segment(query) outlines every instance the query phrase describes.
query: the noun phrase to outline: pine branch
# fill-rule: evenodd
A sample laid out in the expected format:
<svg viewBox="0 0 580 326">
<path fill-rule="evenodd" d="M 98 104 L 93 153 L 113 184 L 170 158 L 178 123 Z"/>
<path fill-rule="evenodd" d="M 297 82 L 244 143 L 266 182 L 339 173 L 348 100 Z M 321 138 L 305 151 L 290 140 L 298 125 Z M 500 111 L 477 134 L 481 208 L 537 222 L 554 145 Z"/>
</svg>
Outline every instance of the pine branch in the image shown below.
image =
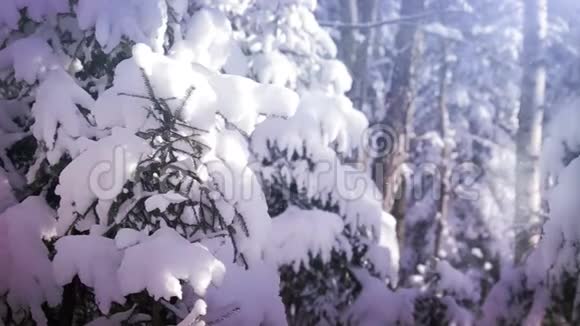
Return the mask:
<svg viewBox="0 0 580 326">
<path fill-rule="evenodd" d="M 234 314 L 239 311 L 240 311 L 240 307 L 236 307 L 231 310 L 223 315 L 213 320 L 207 322 L 206 325 L 210 326 L 211 325 L 216 325 L 229 318 Z"/>
<path fill-rule="evenodd" d="M 154 101 L 154 98 L 149 97 L 147 96 L 135 94 L 131 94 L 123 92 L 120 92 L 116 94 L 120 96 L 125 96 L 137 98 L 151 100 L 149 101 Z M 160 100 L 167 101 L 171 100 L 175 100 L 178 98 L 174 97 L 171 97 L 167 98 L 163 98 Z"/>
<path fill-rule="evenodd" d="M 95 209 L 98 202 L 98 200 L 94 200 L 91 204 L 83 214 L 80 214 L 76 213 L 76 216 L 74 220 L 71 224 L 67 229 L 65 233 L 66 234 L 70 234 L 70 233 L 78 222 L 79 221 L 87 216 L 90 211 Z M 95 214 L 96 216 L 96 211 Z"/>
<path fill-rule="evenodd" d="M 186 91 L 186 93 L 180 106 L 176 111 L 176 116 L 179 117 L 180 117 L 182 112 L 186 105 L 192 94 L 195 89 L 194 85 L 191 85 Z"/>
</svg>

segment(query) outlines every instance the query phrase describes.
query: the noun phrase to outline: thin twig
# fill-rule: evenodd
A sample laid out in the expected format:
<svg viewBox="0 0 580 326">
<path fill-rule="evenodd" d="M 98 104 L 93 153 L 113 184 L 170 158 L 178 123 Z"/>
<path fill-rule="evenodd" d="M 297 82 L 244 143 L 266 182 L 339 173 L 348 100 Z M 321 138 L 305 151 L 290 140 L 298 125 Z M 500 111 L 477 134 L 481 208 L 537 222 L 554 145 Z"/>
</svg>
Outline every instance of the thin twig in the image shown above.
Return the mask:
<svg viewBox="0 0 580 326">
<path fill-rule="evenodd" d="M 439 14 L 450 13 L 469 13 L 464 11 L 458 10 L 439 10 L 437 11 L 431 11 L 409 16 L 401 17 L 394 19 L 387 19 L 380 21 L 375 22 L 359 23 L 345 23 L 336 21 L 334 22 L 319 22 L 319 25 L 325 27 L 343 28 L 360 29 L 368 29 L 375 28 L 387 25 L 393 25 L 406 23 L 413 22 L 434 16 Z"/>
</svg>

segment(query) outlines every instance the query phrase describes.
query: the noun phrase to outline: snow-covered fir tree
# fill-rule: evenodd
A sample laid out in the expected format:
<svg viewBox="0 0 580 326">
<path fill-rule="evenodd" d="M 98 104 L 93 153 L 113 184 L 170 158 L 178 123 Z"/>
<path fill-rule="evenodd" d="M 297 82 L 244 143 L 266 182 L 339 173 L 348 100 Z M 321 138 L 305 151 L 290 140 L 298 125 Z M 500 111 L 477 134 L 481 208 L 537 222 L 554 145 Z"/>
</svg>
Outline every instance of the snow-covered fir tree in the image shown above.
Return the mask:
<svg viewBox="0 0 580 326">
<path fill-rule="evenodd" d="M 580 144 L 576 126 L 578 117 L 578 32 L 575 22 L 580 6 L 569 0 L 441 0 L 0 0 L 0 325 L 574 325 L 580 323 L 577 203 Z M 535 198 L 543 197 L 542 210 L 515 218 L 518 155 L 515 137 L 525 124 L 517 118 L 521 100 L 542 91 L 521 80 L 535 65 L 545 67 L 545 135 L 541 158 L 542 194 L 530 188 Z M 543 4 L 529 12 L 548 13 L 546 37 L 538 47 L 544 53 L 534 61 L 525 56 L 523 41 L 531 27 L 524 28 L 526 5 Z M 400 162 L 388 154 L 397 140 L 388 137 L 402 137 L 405 147 Z M 529 247 L 514 250 L 515 235 L 524 231 L 530 234 Z M 392 188 L 376 170 L 403 177 L 405 183 Z M 396 162 L 402 174 L 375 164 Z M 403 190 L 392 199 L 392 190 Z"/>
<path fill-rule="evenodd" d="M 10 325 L 22 322 L 84 324 L 114 323 L 253 324 L 286 324 L 285 310 L 290 321 L 340 323 L 365 316 L 359 311 L 347 309 L 365 288 L 364 280 L 372 275 L 385 284 L 396 281 L 397 248 L 394 240 L 394 222 L 370 191 L 348 199 L 350 183 L 357 180 L 356 170 L 343 162 L 354 153 L 367 122 L 343 94 L 350 86 L 350 78 L 341 64 L 333 58 L 336 51 L 329 38 L 315 22 L 312 3 L 284 3 L 284 10 L 266 1 L 247 6 L 242 3 L 207 3 L 191 1 L 98 2 L 84 1 L 6 3 L 2 15 L 3 45 L 0 55 L 3 81 L 2 124 L 2 234 L 1 315 L 3 323 Z M 271 24 L 271 29 L 258 28 L 260 19 Z M 256 20 L 243 21 L 243 14 L 256 15 Z M 243 298 L 250 291 L 255 299 Z M 253 77 L 264 85 L 239 75 Z M 300 95 L 285 86 L 300 89 Z"/>
</svg>

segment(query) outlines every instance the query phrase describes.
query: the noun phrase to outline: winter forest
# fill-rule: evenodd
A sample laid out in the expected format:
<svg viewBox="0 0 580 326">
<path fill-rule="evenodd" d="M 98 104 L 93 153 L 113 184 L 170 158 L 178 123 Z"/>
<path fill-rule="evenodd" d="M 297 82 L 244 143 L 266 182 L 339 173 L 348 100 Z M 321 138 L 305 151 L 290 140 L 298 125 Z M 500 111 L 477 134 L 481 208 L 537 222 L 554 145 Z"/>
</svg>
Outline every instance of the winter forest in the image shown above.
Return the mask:
<svg viewBox="0 0 580 326">
<path fill-rule="evenodd" d="M 0 326 L 58 325 L 119 326 L 124 325 L 233 326 L 386 325 L 580 325 L 580 117 L 580 27 L 580 3 L 576 0 L 0 0 Z"/>
</svg>

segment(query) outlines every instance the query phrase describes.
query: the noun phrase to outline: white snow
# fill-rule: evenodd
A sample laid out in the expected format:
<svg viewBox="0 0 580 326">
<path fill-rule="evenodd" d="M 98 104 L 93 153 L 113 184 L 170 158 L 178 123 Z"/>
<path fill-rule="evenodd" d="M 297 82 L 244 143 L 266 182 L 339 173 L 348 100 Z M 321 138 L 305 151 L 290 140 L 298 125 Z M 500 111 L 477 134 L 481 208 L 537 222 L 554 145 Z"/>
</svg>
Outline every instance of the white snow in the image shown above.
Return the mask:
<svg viewBox="0 0 580 326">
<path fill-rule="evenodd" d="M 233 262 L 232 246 L 230 241 L 215 238 L 203 241 L 217 258 L 224 262 L 226 269 L 224 280 L 220 286 L 209 288 L 205 299 L 209 306 L 205 320 L 209 322 L 222 318 L 218 324 L 225 326 L 246 325 L 286 325 L 284 306 L 279 295 L 279 276 L 277 270 L 277 266 L 266 261 L 262 261 L 253 265 L 247 270 Z M 248 300 L 249 293 L 252 299 Z M 228 318 L 223 318 L 226 314 Z"/>
<path fill-rule="evenodd" d="M 23 80 L 29 84 L 33 84 L 37 80 L 41 80 L 49 71 L 56 70 L 61 66 L 47 42 L 39 37 L 32 36 L 23 38 L 13 42 L 7 47 L 0 51 L 0 70 L 8 68 L 14 69 L 15 77 L 18 80 Z"/>
<path fill-rule="evenodd" d="M 58 210 L 59 217 L 58 224 L 58 232 L 61 236 L 72 226 L 77 216 L 85 214 L 95 200 L 99 200 L 96 208 L 98 212 L 98 224 L 107 225 L 107 212 L 112 202 L 121 191 L 126 181 L 132 178 L 139 161 L 152 150 L 145 140 L 136 136 L 127 129 L 114 128 L 111 135 L 94 142 L 87 150 L 82 153 L 63 170 L 59 178 L 59 183 L 55 191 L 61 197 L 60 206 Z M 97 216 L 88 215 L 86 218 L 92 217 L 97 219 Z"/>
<path fill-rule="evenodd" d="M 205 301 L 198 299 L 195 303 L 193 308 L 190 312 L 177 326 L 204 326 L 207 324 L 200 318 L 207 314 L 207 305 Z"/>
<path fill-rule="evenodd" d="M 72 74 L 84 69 L 78 58 L 67 58 L 53 36 L 44 38 L 55 25 L 55 14 L 70 11 L 67 0 L 8 0 L 0 5 L 0 26 L 17 27 L 19 9 L 27 7 L 30 18 L 52 24 L 32 36 L 15 41 L 0 52 L 0 70 L 13 69 L 15 77 L 33 86 L 32 133 L 41 145 L 39 152 L 54 166 L 66 153 L 72 160 L 59 175 L 55 194 L 61 197 L 56 215 L 46 204 L 44 198 L 32 197 L 17 205 L 12 197 L 0 204 L 0 295 L 6 294 L 11 308 L 31 308 L 35 322 L 46 325 L 41 303 L 57 304 L 63 287 L 76 277 L 93 290 L 99 310 L 107 315 L 113 303 L 124 303 L 127 295 L 144 291 L 156 299 L 177 297 L 183 325 L 215 324 L 225 313 L 232 315 L 219 322 L 223 325 L 286 325 L 277 267 L 288 264 L 307 267 L 313 256 L 327 262 L 335 249 L 350 257 L 350 245 L 344 234 L 346 225 L 360 230 L 369 246 L 366 257 L 380 277 L 368 281 L 352 315 L 363 324 L 382 309 L 382 302 L 370 302 L 377 297 L 384 299 L 387 305 L 402 309 L 407 299 L 397 306 L 396 295 L 385 286 L 396 283 L 398 256 L 394 217 L 384 212 L 373 182 L 360 168 L 342 163 L 342 159 L 355 154 L 368 122 L 344 94 L 353 84 L 346 66 L 334 58 L 337 51 L 328 33 L 317 24 L 314 14 L 316 0 L 240 1 L 197 1 L 194 12 L 190 2 L 181 0 L 79 0 L 72 8 L 74 16 L 65 18 L 78 35 L 95 33 L 97 43 L 109 54 L 127 41 L 134 42 L 132 57 L 117 64 L 112 87 L 99 86 L 96 100 L 86 92 Z M 180 154 L 175 164 L 199 175 L 201 180 L 188 195 L 175 192 L 135 194 L 144 201 L 145 210 L 163 214 L 170 205 L 190 200 L 202 190 L 207 191 L 227 226 L 236 230 L 233 239 L 248 269 L 234 255 L 234 244 L 226 237 L 190 240 L 164 225 L 149 236 L 151 229 L 111 228 L 109 210 L 127 182 L 134 179 L 138 163 L 153 152 L 150 144 L 136 133 L 161 127 L 147 86 L 149 82 L 156 98 L 163 98 L 169 110 L 187 124 L 176 132 L 181 136 L 191 136 L 189 126 L 205 130 L 197 138 L 211 148 L 203 151 L 200 161 Z M 292 207 L 274 219 L 269 216 L 262 182 L 269 174 L 257 163 L 270 158 L 273 145 L 286 152 L 280 160 L 293 161 L 278 171 L 288 183 L 295 181 L 311 199 L 325 199 L 338 206 L 338 213 Z M 134 317 L 133 309 L 92 320 L 89 325 L 119 325 Z M 10 120 L 0 121 L 1 135 L 20 131 Z M 51 262 L 43 241 L 56 236 L 55 255 Z M 180 219 L 193 225 L 195 208 L 187 207 Z M 8 184 L 0 174 L 0 198 L 12 192 Z M 234 30 L 228 16 L 244 14 Z M 167 42 L 166 33 L 170 28 L 176 43 L 172 46 Z M 117 224 L 126 212 L 122 209 L 111 221 Z M 28 174 L 32 177 L 41 164 L 39 158 Z M 72 227 L 90 235 L 69 235 Z M 117 231 L 112 240 L 107 231 Z M 183 141 L 174 143 L 181 150 Z M 379 314 L 384 321 L 391 317 Z"/>
<path fill-rule="evenodd" d="M 134 229 L 126 228 L 122 228 L 118 230 L 114 240 L 115 244 L 118 249 L 124 249 L 134 245 L 138 243 L 142 240 L 146 238 L 147 236 L 146 230 L 140 231 Z"/>
<path fill-rule="evenodd" d="M 298 105 L 299 99 L 298 95 L 290 89 L 274 85 L 264 85 L 247 78 L 233 75 L 215 74 L 210 76 L 208 81 L 218 96 L 216 105 L 218 112 L 222 114 L 229 122 L 234 124 L 247 133 L 252 132 L 259 115 L 291 116 L 295 112 Z"/>
<path fill-rule="evenodd" d="M 120 266 L 123 255 L 117 248 L 114 240 L 100 236 L 84 235 L 72 236 L 68 235 L 61 238 L 55 243 L 56 255 L 53 260 L 53 266 L 55 279 L 59 286 L 63 286 L 71 282 L 76 274 L 82 283 L 93 288 L 96 302 L 99 308 L 104 314 L 108 314 L 112 302 L 116 302 L 120 304 L 125 304 L 125 299 L 120 289 L 121 286 L 116 275 L 117 270 Z"/>
<path fill-rule="evenodd" d="M 123 295 L 139 292 L 146 289 L 150 295 L 156 299 L 163 298 L 168 300 L 172 297 L 182 298 L 182 287 L 179 280 L 185 280 L 199 296 L 204 296 L 210 284 L 220 285 L 226 271 L 222 262 L 218 260 L 202 245 L 198 243 L 190 243 L 174 230 L 167 228 L 161 228 L 148 238 L 138 244 L 126 249 L 118 273 L 121 291 Z"/>
<path fill-rule="evenodd" d="M 32 129 L 34 136 L 46 146 L 48 163 L 56 164 L 63 154 L 67 153 L 73 158 L 77 156 L 82 149 L 82 145 L 75 141 L 82 137 L 94 137 L 95 132 L 77 107 L 79 105 L 85 108 L 90 108 L 94 102 L 90 95 L 75 83 L 74 79 L 62 70 L 50 71 L 37 89 L 36 101 L 32 108 L 32 113 L 35 119 Z"/>
<path fill-rule="evenodd" d="M 79 21 L 79 27 L 84 30 L 94 27 L 97 41 L 101 44 L 105 51 L 109 52 L 118 45 L 122 37 L 126 37 L 136 42 L 147 44 L 157 52 L 163 52 L 164 35 L 167 27 L 167 5 L 165 1 L 155 0 L 131 0 L 119 2 L 114 0 L 104 0 L 100 1 L 86 0 L 80 0 L 75 10 Z"/>
<path fill-rule="evenodd" d="M 160 194 L 156 194 L 151 196 L 145 200 L 145 207 L 148 212 L 158 209 L 161 213 L 165 211 L 170 204 L 174 204 L 183 202 L 188 199 L 180 194 L 173 191 L 169 192 Z"/>
<path fill-rule="evenodd" d="M 332 92 L 336 94 L 341 94 L 345 93 L 351 89 L 352 83 L 352 79 L 345 65 L 341 61 L 332 59 L 333 60 L 326 60 L 321 63 L 321 67 L 319 75 L 319 81 L 321 87 L 327 91 Z"/>
<path fill-rule="evenodd" d="M 335 214 L 319 210 L 304 210 L 294 206 L 289 206 L 285 212 L 275 217 L 272 222 L 272 230 L 270 236 L 269 244 L 267 248 L 267 258 L 279 266 L 286 265 L 292 265 L 297 272 L 301 267 L 308 268 L 311 257 L 320 257 L 323 262 L 330 262 L 332 250 L 337 252 L 344 251 L 349 255 L 351 249 L 347 239 L 342 234 L 344 227 L 344 223 L 341 217 Z"/>
<path fill-rule="evenodd" d="M 263 53 L 255 56 L 252 63 L 252 69 L 256 75 L 257 79 L 260 83 L 277 85 L 280 86 L 286 86 L 292 88 L 296 87 L 297 71 L 293 63 L 285 56 L 278 51 L 273 51 L 270 53 Z"/>
<path fill-rule="evenodd" d="M 192 86 L 193 90 L 181 113 L 181 118 L 198 128 L 207 130 L 215 120 L 215 94 L 202 74 L 192 69 L 190 65 L 169 58 L 154 52 L 147 46 L 143 44 L 137 44 L 133 49 L 133 57 L 122 62 L 116 67 L 114 85 L 102 94 L 96 102 L 93 111 L 98 125 L 102 128 L 117 126 L 123 126 L 133 131 L 144 130 L 158 126 L 158 120 L 148 114 L 152 109 L 142 73 L 140 69 L 144 70 L 150 81 L 156 96 L 167 100 L 170 109 L 175 113 L 184 103 L 177 99 L 183 99 Z"/>
<path fill-rule="evenodd" d="M 197 63 L 217 72 L 225 64 L 229 56 L 233 41 L 232 38 L 232 30 L 230 22 L 224 14 L 218 10 L 206 9 L 201 9 L 194 14 L 189 20 L 182 39 L 178 39 L 170 51 L 170 55 L 177 59 L 190 63 Z"/>
<path fill-rule="evenodd" d="M 339 213 L 346 223 L 354 227 L 366 227 L 378 246 L 369 250 L 369 254 L 375 261 L 377 269 L 384 275 L 391 275 L 391 281 L 396 282 L 396 271 L 398 267 L 398 247 L 394 237 L 395 222 L 393 217 L 383 212 L 378 190 L 365 171 L 358 167 L 343 165 L 338 158 L 337 152 L 347 154 L 360 145 L 364 130 L 368 123 L 362 113 L 354 109 L 351 102 L 342 95 L 333 95 L 317 91 L 303 93 L 296 114 L 287 119 L 277 118 L 268 119 L 258 125 L 251 136 L 251 150 L 258 160 L 280 160 L 282 166 L 279 171 L 266 169 L 261 176 L 270 179 L 278 175 L 289 184 L 295 182 L 299 191 L 303 191 L 309 198 L 331 201 L 339 205 Z M 278 148 L 285 157 L 271 157 L 272 148 Z M 294 155 L 298 155 L 299 159 L 295 160 Z M 312 161 L 312 167 L 307 163 Z"/>
<path fill-rule="evenodd" d="M 244 218 L 242 222 L 238 220 L 237 223 L 243 223 L 238 228 L 235 239 L 240 251 L 250 265 L 261 260 L 262 253 L 267 244 L 267 239 L 271 225 L 271 219 L 267 212 L 266 200 L 257 178 L 254 173 L 248 166 L 248 154 L 244 147 L 245 143 L 241 136 L 233 131 L 222 131 L 218 136 L 214 151 L 204 158 L 212 183 L 221 191 L 225 200 L 240 214 L 240 218 Z"/>
<path fill-rule="evenodd" d="M 68 11 L 68 0 L 5 0 L 0 3 L 0 27 L 5 24 L 8 28 L 17 29 L 20 15 L 19 10 L 26 9 L 28 17 L 34 21 L 41 22 L 44 20 L 52 20 L 59 13 L 64 13 Z"/>
<path fill-rule="evenodd" d="M 56 235 L 55 224 L 56 213 L 46 204 L 43 198 L 32 196 L 22 202 L 7 209 L 4 213 L 0 214 L 0 267 L 0 294 L 6 294 L 7 303 L 15 311 L 22 309 L 29 309 L 35 322 L 39 325 L 47 325 L 47 320 L 41 307 L 45 301 L 51 306 L 55 306 L 60 302 L 61 290 L 54 279 L 48 250 L 42 240 L 47 240 L 52 238 Z"/>
</svg>

